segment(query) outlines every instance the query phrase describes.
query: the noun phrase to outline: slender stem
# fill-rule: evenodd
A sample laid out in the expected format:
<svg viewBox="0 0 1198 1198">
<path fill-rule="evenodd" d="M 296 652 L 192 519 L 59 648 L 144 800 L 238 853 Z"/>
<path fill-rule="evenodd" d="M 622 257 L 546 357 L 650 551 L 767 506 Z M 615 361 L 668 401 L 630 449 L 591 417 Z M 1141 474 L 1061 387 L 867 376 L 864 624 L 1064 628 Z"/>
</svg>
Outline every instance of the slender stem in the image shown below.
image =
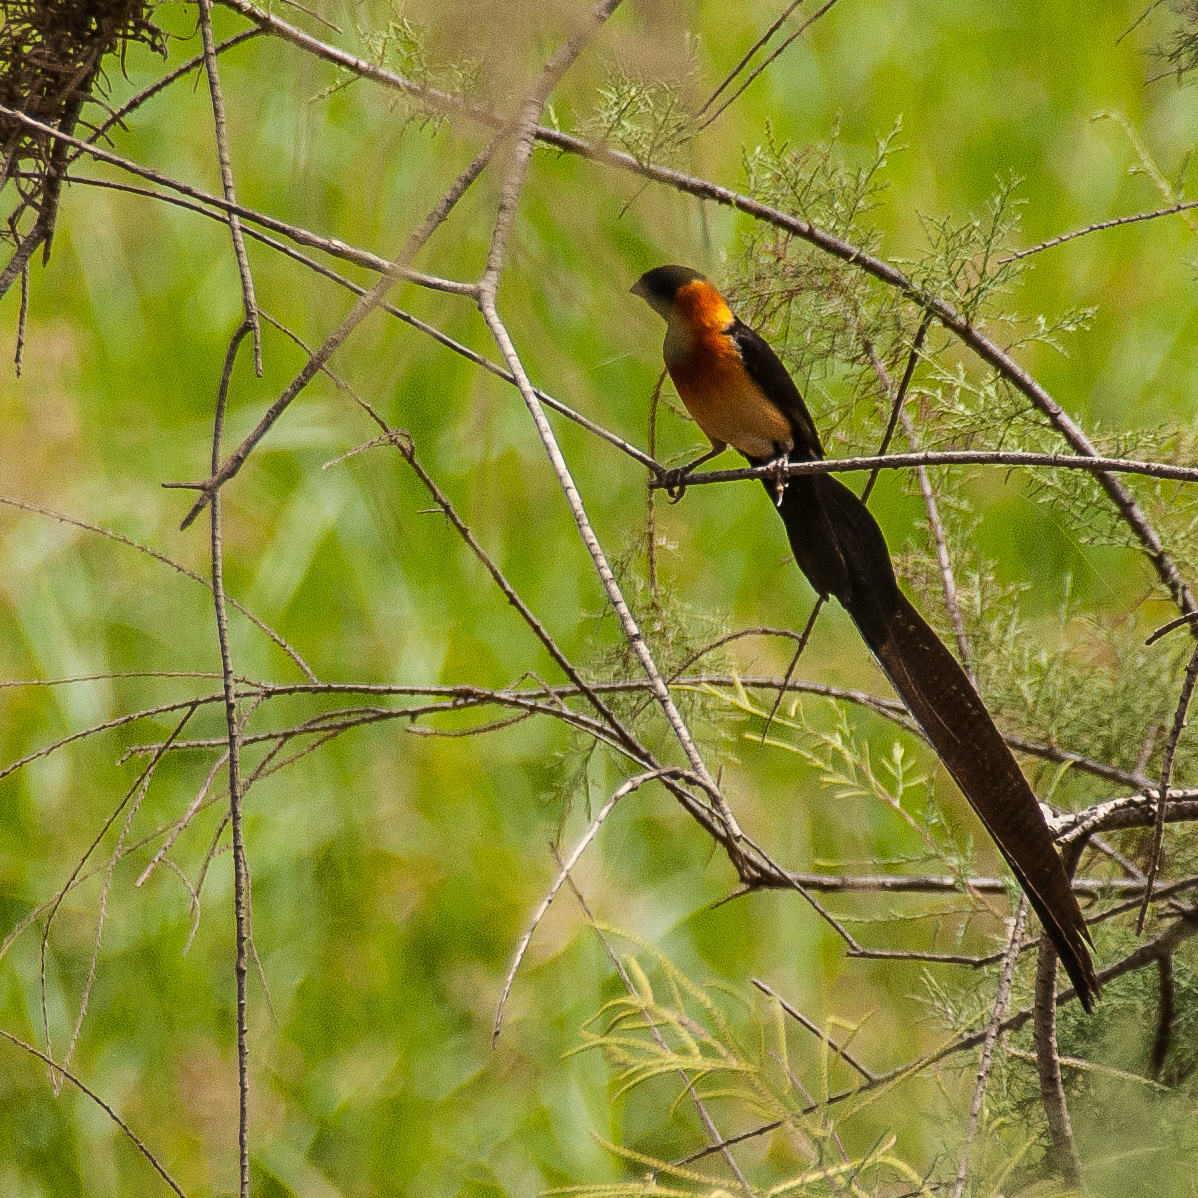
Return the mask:
<svg viewBox="0 0 1198 1198">
<path fill-rule="evenodd" d="M 939 505 L 926 466 L 916 466 L 916 475 L 925 506 L 929 533 L 932 539 L 940 574 L 942 592 L 964 669 L 972 682 L 976 683 L 972 662 L 972 652 L 961 609 L 945 529 L 939 513 Z M 918 449 L 914 425 L 907 411 L 900 413 L 900 422 L 913 453 Z"/>
<path fill-rule="evenodd" d="M 764 981 L 754 977 L 749 980 L 760 991 L 776 1001 L 784 1012 L 832 1049 L 833 1053 L 842 1059 L 864 1078 L 868 1082 L 877 1081 L 877 1075 L 853 1056 L 845 1047 L 834 1040 L 815 1023 L 780 995 Z"/>
<path fill-rule="evenodd" d="M 1073 1135 L 1062 1079 L 1056 1036 L 1056 1012 L 1057 1002 L 1055 988 L 1058 954 L 1048 937 L 1043 937 L 1039 950 L 1035 986 L 1033 1031 L 1036 1060 L 1042 1099 L 1053 1144 L 1057 1167 L 1066 1185 L 1073 1190 L 1081 1187 L 1081 1162 Z M 1084 838 L 1067 845 L 1064 855 L 1066 871 L 1071 878 L 1085 846 Z"/>
<path fill-rule="evenodd" d="M 741 838 L 741 831 L 717 784 L 705 764 L 659 672 L 644 637 L 630 611 L 591 524 L 567 464 L 497 307 L 497 293 L 509 236 L 532 155 L 537 120 L 550 91 L 621 0 L 601 0 L 590 11 L 588 20 L 548 63 L 520 106 L 509 168 L 503 182 L 494 231 L 478 295 L 480 310 L 522 395 L 560 483 L 583 540 L 629 644 L 649 678 L 652 689 L 702 786 L 708 791 L 727 829 L 730 851 L 739 858 L 736 842 Z"/>
<path fill-rule="evenodd" d="M 1196 647 L 1187 666 L 1170 733 L 1165 745 L 1157 794 L 1157 813 L 1154 825 L 1146 887 L 1136 926 L 1137 934 L 1142 933 L 1147 912 L 1159 867 L 1162 849 L 1168 791 L 1178 744 L 1186 726 L 1189 707 L 1198 678 L 1198 647 Z"/>
<path fill-rule="evenodd" d="M 199 0 L 199 21 L 212 106 L 219 167 L 224 197 L 229 203 L 236 204 L 236 196 L 224 103 L 217 62 L 217 49 L 211 23 L 212 0 Z M 247 257 L 239 217 L 231 211 L 227 217 L 241 284 L 245 317 L 252 330 L 255 373 L 259 377 L 263 374 L 261 332 L 253 280 Z"/>
<path fill-rule="evenodd" d="M 801 5 L 802 0 L 792 0 L 783 11 L 742 57 L 736 65 L 698 110 L 695 117 L 701 116 L 735 80 L 755 54 L 768 42 L 794 10 Z"/>
<path fill-rule="evenodd" d="M 111 1106 L 77 1076 L 68 1069 L 56 1062 L 51 1056 L 4 1030 L 0 1028 L 0 1037 L 11 1044 L 48 1065 L 53 1073 L 59 1074 L 99 1107 L 118 1128 L 179 1198 L 186 1198 L 183 1191 L 145 1144 Z"/>
<path fill-rule="evenodd" d="M 1028 903 L 1026 895 L 1021 895 L 1004 955 L 991 1019 L 987 1027 L 977 1076 L 972 1096 L 966 1136 L 959 1158 L 957 1172 L 950 1198 L 961 1198 L 966 1183 L 970 1154 L 975 1137 L 988 1084 L 994 1048 L 997 1041 L 999 1028 L 1006 1016 L 1010 1001 L 1011 987 L 1027 915 Z"/>
<path fill-rule="evenodd" d="M 560 890 L 609 815 L 619 801 L 648 782 L 659 778 L 668 773 L 677 777 L 683 772 L 675 768 L 646 771 L 626 780 L 608 799 L 592 821 L 566 860 L 559 863 L 559 873 L 535 911 L 514 952 L 496 1008 L 492 1031 L 492 1046 L 497 1042 L 502 1028 L 504 1014 L 509 996 L 520 966 L 537 928 Z"/>
<path fill-rule="evenodd" d="M 239 1119 L 239 1198 L 249 1198 L 249 1062 L 247 1005 L 249 916 L 247 895 L 248 877 L 242 826 L 240 760 L 242 730 L 238 716 L 237 691 L 229 641 L 226 597 L 223 576 L 223 544 L 221 496 L 217 491 L 212 497 L 210 512 L 210 543 L 213 598 L 221 662 L 228 751 L 229 816 L 233 846 L 234 900 L 236 943 L 236 1029 L 238 1068 Z M 220 384 L 213 424 L 211 467 L 214 473 L 220 464 L 221 440 L 229 387 L 238 349 L 244 337 L 252 331 L 252 322 L 247 318 L 231 339 Z"/>
<path fill-rule="evenodd" d="M 805 21 L 791 34 L 760 64 L 755 68 L 733 94 L 726 98 L 722 104 L 701 123 L 700 130 L 708 128 L 782 53 L 816 21 L 834 6 L 837 0 L 825 0 L 824 4 L 809 18 Z"/>
<path fill-rule="evenodd" d="M 947 450 L 943 451 L 922 451 L 900 454 L 791 462 L 781 469 L 786 478 L 805 475 L 954 465 L 986 465 L 1076 469 L 1101 475 L 1105 473 L 1127 473 L 1193 483 L 1198 482 L 1198 467 L 1099 456 L 996 450 Z M 772 466 L 701 472 L 687 477 L 687 487 L 750 479 L 775 478 L 779 468 Z M 666 482 L 658 478 L 649 484 L 656 489 L 665 489 Z"/>
</svg>

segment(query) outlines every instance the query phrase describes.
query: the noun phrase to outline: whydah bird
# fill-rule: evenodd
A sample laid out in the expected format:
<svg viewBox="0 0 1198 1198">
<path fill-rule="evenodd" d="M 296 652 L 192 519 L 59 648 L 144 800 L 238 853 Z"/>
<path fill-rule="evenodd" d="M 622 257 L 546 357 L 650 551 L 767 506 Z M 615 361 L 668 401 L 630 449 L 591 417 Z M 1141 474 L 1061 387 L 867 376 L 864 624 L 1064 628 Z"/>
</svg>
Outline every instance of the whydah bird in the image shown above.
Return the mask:
<svg viewBox="0 0 1198 1198">
<path fill-rule="evenodd" d="M 666 319 L 664 361 L 681 400 L 711 443 L 711 451 L 672 475 L 673 490 L 680 491 L 690 470 L 732 445 L 754 466 L 775 465 L 775 474 L 764 481 L 781 517 L 797 563 L 819 596 L 835 598 L 844 607 L 897 692 L 993 838 L 1043 924 L 1087 1012 L 1100 990 L 1088 950 L 1089 932 L 1036 797 L 964 670 L 899 588 L 883 534 L 870 512 L 856 495 L 829 473 L 784 477 L 785 464 L 824 458 L 823 447 L 804 401 L 782 362 L 762 337 L 735 316 L 716 287 L 698 271 L 670 264 L 646 272 L 631 289 Z"/>
</svg>

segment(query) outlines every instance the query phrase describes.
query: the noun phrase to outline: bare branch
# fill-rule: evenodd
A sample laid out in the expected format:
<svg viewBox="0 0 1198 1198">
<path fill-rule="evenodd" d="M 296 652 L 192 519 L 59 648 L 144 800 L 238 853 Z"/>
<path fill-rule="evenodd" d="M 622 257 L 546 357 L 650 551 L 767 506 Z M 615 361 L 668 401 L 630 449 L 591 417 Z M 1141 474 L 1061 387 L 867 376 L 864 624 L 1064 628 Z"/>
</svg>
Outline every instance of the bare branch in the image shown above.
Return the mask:
<svg viewBox="0 0 1198 1198">
<path fill-rule="evenodd" d="M 794 32 L 785 39 L 758 67 L 754 69 L 736 91 L 723 102 L 700 126 L 700 130 L 704 130 L 714 122 L 782 53 L 816 21 L 834 6 L 837 0 L 825 0 L 824 4 Z"/>
<path fill-rule="evenodd" d="M 521 106 L 521 117 L 515 136 L 511 165 L 504 181 L 494 234 L 479 292 L 479 306 L 524 399 L 562 488 L 583 540 L 629 644 L 640 661 L 655 694 L 698 779 L 711 796 L 729 833 L 728 848 L 738 866 L 742 867 L 736 843 L 741 837 L 739 826 L 707 768 L 653 660 L 651 652 L 626 603 L 592 527 L 558 443 L 497 308 L 497 291 L 507 240 L 532 153 L 535 122 L 550 91 L 596 29 L 617 6 L 620 0 L 602 0 L 592 9 L 587 25 L 551 60 Z"/>
<path fill-rule="evenodd" d="M 195 56 L 156 80 L 124 103 L 99 125 L 87 140 L 91 142 L 99 141 L 116 125 L 124 126 L 124 118 L 137 109 L 157 94 L 198 67 L 205 66 L 207 51 Z M 263 33 L 259 27 L 251 27 L 240 32 L 215 45 L 214 54 L 218 57 L 226 51 Z M 78 149 L 67 157 L 68 166 L 76 160 L 83 151 Z"/>
<path fill-rule="evenodd" d="M 1075 469 L 1100 475 L 1104 473 L 1127 473 L 1192 483 L 1198 482 L 1198 466 L 1183 466 L 1164 463 L 1083 455 L 1051 454 L 998 450 L 947 450 L 943 451 L 923 451 L 885 456 L 861 456 L 843 459 L 824 459 L 788 463 L 782 470 L 787 478 L 816 474 L 830 474 L 870 470 L 955 465 L 985 465 Z M 745 467 L 736 469 L 701 472 L 687 477 L 687 487 L 708 484 L 775 477 L 777 467 Z M 658 478 L 649 483 L 654 488 L 665 489 L 665 480 Z"/>
<path fill-rule="evenodd" d="M 236 1022 L 239 1110 L 238 1134 L 240 1198 L 249 1198 L 249 1080 L 247 1003 L 249 918 L 248 909 L 248 874 L 242 825 L 241 738 L 235 679 L 228 636 L 228 619 L 224 585 L 222 504 L 219 492 L 211 494 L 210 517 L 210 541 L 212 584 L 217 635 L 222 667 L 227 743 L 229 814 L 233 841 L 235 940 Z M 238 350 L 245 335 L 253 331 L 257 323 L 248 316 L 230 340 L 216 401 L 212 436 L 211 469 L 214 474 L 220 465 L 222 435 L 229 387 Z"/>
<path fill-rule="evenodd" d="M 213 494 L 239 471 L 253 449 L 291 403 L 357 327 L 378 305 L 401 276 L 401 269 L 428 240 L 453 207 L 486 167 L 496 145 L 493 141 L 477 155 L 410 237 L 392 265 L 367 294 L 359 299 L 351 312 L 308 360 L 299 373 L 220 468 L 214 470 L 209 479 L 196 487 L 202 493 L 182 522 L 181 528 L 186 528 L 204 508 Z"/>
<path fill-rule="evenodd" d="M 991 1018 L 986 1030 L 977 1076 L 972 1096 L 966 1135 L 959 1158 L 957 1171 L 952 1191 L 952 1198 L 961 1198 L 966 1182 L 970 1155 L 987 1089 L 993 1053 L 999 1030 L 1009 1008 L 1011 988 L 1028 908 L 1027 895 L 1023 894 L 1020 898 L 1004 954 Z"/>
<path fill-rule="evenodd" d="M 58 910 L 91 856 L 118 816 L 134 796 L 143 793 L 142 788 L 152 776 L 159 762 L 174 740 L 180 735 L 197 708 L 193 702 L 186 709 L 169 737 L 156 751 L 137 779 L 105 821 L 95 837 L 75 866 L 71 874 L 48 906 L 39 949 L 39 985 L 43 1030 L 47 1052 L 51 1051 L 49 1016 L 46 994 L 46 951 L 52 925 Z M 60 1078 L 52 1073 L 56 1090 L 60 1083 Z M 11 934 L 3 946 L 6 951 L 12 939 Z"/>
<path fill-rule="evenodd" d="M 695 116 L 701 116 L 735 80 L 753 57 L 773 36 L 786 20 L 802 2 L 802 0 L 791 0 L 791 2 L 743 56 L 732 70 L 698 110 Z"/>
<path fill-rule="evenodd" d="M 613 793 L 600 810 L 565 862 L 561 864 L 558 875 L 534 913 L 515 950 L 496 1009 L 492 1033 L 492 1046 L 496 1043 L 500 1034 L 507 1001 L 518 970 L 534 934 L 557 894 L 608 816 L 620 800 L 646 783 L 667 775 L 677 778 L 685 778 L 685 772 L 675 768 L 649 770 L 627 780 Z"/>
<path fill-rule="evenodd" d="M 198 0 L 199 22 L 212 106 L 218 159 L 224 197 L 230 203 L 236 204 L 236 198 L 223 97 L 219 80 L 215 40 L 211 24 L 212 0 Z M 236 214 L 230 212 L 227 217 L 241 284 L 245 319 L 249 323 L 252 334 L 255 372 L 260 378 L 263 373 L 261 335 L 253 282 L 241 230 L 240 221 Z"/>
<path fill-rule="evenodd" d="M 1130 224 L 1154 219 L 1190 210 L 1198 206 L 1198 201 L 1185 201 L 1155 211 L 1133 214 L 1092 223 L 1086 227 L 1053 237 L 1036 245 L 1010 254 L 997 260 L 999 265 L 1010 263 L 1036 254 L 1093 233 Z"/>
<path fill-rule="evenodd" d="M 830 1037 L 816 1024 L 781 996 L 765 982 L 757 978 L 751 978 L 751 982 L 760 991 L 778 1003 L 782 1010 L 802 1026 L 831 1048 L 834 1054 L 842 1059 L 861 1075 L 868 1082 L 876 1082 L 878 1075 L 856 1060 L 845 1048 Z"/>
<path fill-rule="evenodd" d="M 68 1069 L 56 1062 L 52 1057 L 1 1028 L 0 1037 L 49 1066 L 52 1074 L 62 1076 L 99 1107 L 118 1128 L 179 1198 L 186 1198 L 183 1191 L 144 1143 L 111 1106 Z"/>
<path fill-rule="evenodd" d="M 476 286 L 437 277 L 385 258 L 335 238 L 328 238 L 241 204 L 230 201 L 127 159 L 85 140 L 62 136 L 63 141 L 81 153 L 172 191 L 217 211 L 203 214 L 223 221 L 222 212 L 282 234 L 297 243 L 384 275 L 391 273 L 404 280 L 451 294 L 473 296 Z M 38 131 L 45 132 L 51 128 L 28 116 L 0 105 L 0 114 Z M 112 182 L 64 175 L 64 180 L 81 182 L 96 186 L 120 187 Z M 154 198 L 180 204 L 178 199 L 152 192 L 145 192 Z"/>
<path fill-rule="evenodd" d="M 1198 647 L 1196 647 L 1187 666 L 1170 733 L 1165 745 L 1162 763 L 1160 781 L 1157 792 L 1157 815 L 1155 821 L 1144 897 L 1137 921 L 1137 934 L 1142 932 L 1160 862 L 1162 847 L 1168 791 L 1177 747 L 1186 724 L 1189 706 L 1198 678 Z"/>
</svg>

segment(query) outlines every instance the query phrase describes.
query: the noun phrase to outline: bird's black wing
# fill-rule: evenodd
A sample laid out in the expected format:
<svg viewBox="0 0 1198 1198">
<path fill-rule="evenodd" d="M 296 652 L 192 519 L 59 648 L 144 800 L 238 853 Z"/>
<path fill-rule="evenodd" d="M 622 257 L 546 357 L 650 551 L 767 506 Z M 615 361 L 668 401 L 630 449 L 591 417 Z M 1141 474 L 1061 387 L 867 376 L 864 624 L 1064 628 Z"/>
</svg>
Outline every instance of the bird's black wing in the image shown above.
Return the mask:
<svg viewBox="0 0 1198 1198">
<path fill-rule="evenodd" d="M 824 451 L 810 414 L 794 381 L 774 351 L 760 335 L 737 318 L 727 334 L 739 351 L 749 376 L 765 395 L 786 415 L 794 433 L 795 445 L 790 454 L 791 461 L 822 459 Z"/>
</svg>

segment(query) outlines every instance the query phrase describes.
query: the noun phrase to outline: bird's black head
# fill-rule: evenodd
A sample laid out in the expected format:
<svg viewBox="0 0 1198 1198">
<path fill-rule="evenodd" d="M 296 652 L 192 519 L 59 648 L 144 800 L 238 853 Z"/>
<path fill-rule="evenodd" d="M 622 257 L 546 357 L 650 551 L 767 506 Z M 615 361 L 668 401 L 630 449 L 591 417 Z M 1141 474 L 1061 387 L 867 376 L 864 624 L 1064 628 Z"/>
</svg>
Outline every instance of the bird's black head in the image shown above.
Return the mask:
<svg viewBox="0 0 1198 1198">
<path fill-rule="evenodd" d="M 663 265 L 644 273 L 630 289 L 632 293 L 645 299 L 656 312 L 668 319 L 678 290 L 688 283 L 706 278 L 701 272 L 679 265 Z"/>
</svg>

